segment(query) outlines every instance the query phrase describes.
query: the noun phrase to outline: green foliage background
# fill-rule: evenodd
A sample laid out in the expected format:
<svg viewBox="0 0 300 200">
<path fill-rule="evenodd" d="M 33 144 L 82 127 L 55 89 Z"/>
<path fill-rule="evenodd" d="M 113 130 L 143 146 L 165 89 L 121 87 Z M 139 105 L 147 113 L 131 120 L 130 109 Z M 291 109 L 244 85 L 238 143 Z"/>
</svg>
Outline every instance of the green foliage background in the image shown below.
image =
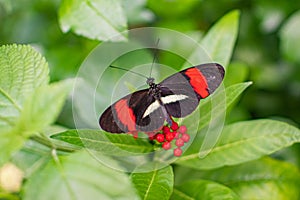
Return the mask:
<svg viewBox="0 0 300 200">
<path fill-rule="evenodd" d="M 114 0 L 110 1 L 100 0 L 81 1 L 77 0 L 22 0 L 18 1 L 0 0 L 0 117 L 0 165 L 11 161 L 24 172 L 23 182 L 20 190 L 12 191 L 0 186 L 0 199 L 7 199 L 144 199 L 300 199 L 300 192 L 298 187 L 300 183 L 300 149 L 298 143 L 300 139 L 300 108 L 300 2 L 261 0 L 222 0 L 218 1 L 198 0 Z M 71 81 L 66 79 L 75 77 L 79 67 L 91 50 L 103 41 L 117 42 L 126 38 L 126 33 L 119 38 L 111 39 L 110 35 L 132 28 L 148 26 L 170 28 L 184 33 L 198 41 L 210 52 L 213 59 L 223 63 L 227 68 L 225 82 L 226 99 L 228 103 L 226 121 L 220 140 L 206 157 L 199 159 L 198 152 L 204 137 L 201 130 L 209 124 L 209 117 L 201 116 L 199 132 L 191 146 L 180 159 L 164 168 L 147 173 L 136 172 L 129 174 L 120 172 L 101 165 L 85 152 L 79 150 L 84 146 L 81 142 L 90 141 L 92 150 L 122 156 L 111 146 L 126 144 L 131 153 L 142 153 L 152 151 L 154 147 L 146 140 L 141 139 L 135 140 L 129 135 L 113 135 L 93 130 L 70 130 L 75 128 L 72 117 L 71 102 L 67 95 L 71 89 Z M 159 56 L 161 62 L 178 70 L 182 68 L 183 61 L 166 53 Z M 209 103 L 205 102 L 199 108 L 208 115 L 211 111 Z M 189 47 L 176 41 L 177 48 L 188 51 Z M 192 122 L 187 118 L 184 122 L 192 127 Z M 109 142 L 104 141 L 102 134 L 107 135 Z M 7 73 L 8 67 L 15 73 Z M 29 45 L 11 45 L 9 44 L 31 44 Z M 67 99 L 64 108 L 62 103 Z M 22 83 L 20 77 L 25 77 Z"/>
</svg>

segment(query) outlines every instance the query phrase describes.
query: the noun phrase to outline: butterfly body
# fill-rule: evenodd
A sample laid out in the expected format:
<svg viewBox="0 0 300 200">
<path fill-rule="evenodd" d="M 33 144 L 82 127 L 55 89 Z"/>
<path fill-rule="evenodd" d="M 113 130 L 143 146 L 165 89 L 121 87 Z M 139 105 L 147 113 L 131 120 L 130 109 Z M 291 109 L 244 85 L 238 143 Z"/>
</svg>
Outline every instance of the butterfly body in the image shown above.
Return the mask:
<svg viewBox="0 0 300 200">
<path fill-rule="evenodd" d="M 166 120 L 170 126 L 172 122 L 171 117 L 180 118 L 184 117 L 192 113 L 197 107 L 201 99 L 205 98 L 214 92 L 221 83 L 224 76 L 224 69 L 221 65 L 213 63 L 209 63 L 188 68 L 172 75 L 164 80 L 160 83 L 156 84 L 153 78 L 148 78 L 147 83 L 150 88 L 137 91 L 122 98 L 106 109 L 99 119 L 99 123 L 102 129 L 108 132 L 115 133 L 122 133 L 142 131 L 143 132 L 151 132 L 160 129 L 164 124 Z"/>
</svg>

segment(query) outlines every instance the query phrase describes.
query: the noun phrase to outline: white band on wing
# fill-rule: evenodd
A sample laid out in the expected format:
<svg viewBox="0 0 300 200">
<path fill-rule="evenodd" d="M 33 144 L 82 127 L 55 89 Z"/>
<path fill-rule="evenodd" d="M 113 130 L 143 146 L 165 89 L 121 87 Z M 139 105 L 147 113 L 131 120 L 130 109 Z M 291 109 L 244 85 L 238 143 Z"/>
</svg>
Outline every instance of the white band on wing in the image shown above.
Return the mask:
<svg viewBox="0 0 300 200">
<path fill-rule="evenodd" d="M 183 94 L 177 95 L 173 94 L 175 95 L 170 95 L 163 97 L 161 97 L 161 100 L 163 104 L 168 104 L 174 102 L 175 102 L 186 99 L 189 97 L 186 95 L 181 95 Z M 157 99 L 156 101 L 155 101 L 151 104 L 150 104 L 146 110 L 143 115 L 143 118 L 147 116 L 156 110 L 160 107 L 160 105 Z"/>
</svg>

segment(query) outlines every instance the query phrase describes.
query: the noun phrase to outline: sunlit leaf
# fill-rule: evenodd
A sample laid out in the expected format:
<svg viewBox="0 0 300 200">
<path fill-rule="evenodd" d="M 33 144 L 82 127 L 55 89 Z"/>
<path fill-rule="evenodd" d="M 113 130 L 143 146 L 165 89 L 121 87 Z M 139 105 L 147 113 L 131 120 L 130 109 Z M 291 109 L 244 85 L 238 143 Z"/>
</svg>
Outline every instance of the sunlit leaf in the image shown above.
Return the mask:
<svg viewBox="0 0 300 200">
<path fill-rule="evenodd" d="M 188 127 L 188 130 L 198 130 L 198 133 L 194 139 L 191 145 L 184 154 L 180 157 L 179 161 L 187 156 L 188 158 L 190 154 L 199 154 L 199 150 L 201 152 L 202 149 L 210 148 L 214 147 L 219 138 L 221 132 L 225 122 L 226 111 L 235 101 L 241 94 L 244 90 L 252 84 L 251 82 L 246 82 L 233 85 L 228 87 L 224 90 L 219 90 L 214 94 L 212 95 L 211 100 L 207 99 L 200 103 L 199 110 L 200 110 L 200 115 L 198 118 L 194 116 L 199 114 L 197 110 L 191 115 L 184 119 L 182 123 Z"/>
<path fill-rule="evenodd" d="M 201 41 L 200 44 L 202 51 L 199 49 L 192 54 L 190 59 L 194 60 L 198 60 L 202 63 L 211 62 L 216 62 L 226 67 L 228 64 L 231 57 L 232 53 L 236 40 L 238 32 L 239 22 L 239 11 L 234 10 L 223 17 L 212 27 Z"/>
<path fill-rule="evenodd" d="M 37 89 L 37 88 L 45 86 L 49 81 L 48 72 L 48 66 L 44 58 L 36 51 L 32 47 L 24 45 L 9 45 L 0 47 L 0 105 L 0 145 L 1 149 L 0 158 L 0 166 L 9 159 L 10 155 L 21 147 L 26 138 L 22 134 L 22 132 L 15 127 L 19 120 L 20 115 L 22 112 L 26 99 L 32 95 Z"/>
<path fill-rule="evenodd" d="M 0 79 L 0 128 L 8 128 L 14 126 L 19 115 L 23 107 L 25 99 L 33 93 L 35 89 L 39 87 L 47 84 L 49 80 L 48 73 L 48 66 L 44 58 L 36 51 L 30 46 L 26 45 L 7 45 L 0 47 L 0 72 L 1 70 Z"/>
<path fill-rule="evenodd" d="M 263 120 L 256 120 L 240 122 L 225 126 L 216 145 L 210 149 L 206 149 L 207 155 L 201 159 L 199 156 L 199 152 L 182 156 L 177 162 L 178 164 L 198 169 L 209 169 L 216 168 L 228 165 L 234 165 L 257 159 L 266 155 L 268 155 L 293 144 L 300 141 L 300 130 L 286 123 L 273 120 L 261 119 Z"/>
<path fill-rule="evenodd" d="M 68 130 L 68 131 L 56 134 L 51 136 L 51 138 L 60 140 L 80 147 L 110 155 L 118 156 L 125 155 L 135 155 L 133 154 L 152 152 L 153 150 L 153 145 L 149 143 L 148 139 L 135 138 L 128 134 L 115 134 L 107 133 L 103 131 L 99 130 Z"/>
<path fill-rule="evenodd" d="M 103 41 L 122 41 L 126 40 L 126 33 L 123 32 L 127 30 L 127 21 L 124 13 L 122 9 L 121 2 L 120 0 L 112 0 L 108 1 L 102 0 L 63 0 L 59 12 L 59 17 L 61 29 L 65 32 L 71 30 L 80 35 L 87 37 L 91 39 L 95 39 Z"/>
<path fill-rule="evenodd" d="M 232 53 L 236 40 L 238 32 L 239 22 L 239 11 L 235 10 L 227 14 L 212 27 L 206 35 L 201 42 L 202 46 L 214 62 L 217 62 L 223 65 L 223 66 L 227 66 L 231 57 Z"/>
</svg>

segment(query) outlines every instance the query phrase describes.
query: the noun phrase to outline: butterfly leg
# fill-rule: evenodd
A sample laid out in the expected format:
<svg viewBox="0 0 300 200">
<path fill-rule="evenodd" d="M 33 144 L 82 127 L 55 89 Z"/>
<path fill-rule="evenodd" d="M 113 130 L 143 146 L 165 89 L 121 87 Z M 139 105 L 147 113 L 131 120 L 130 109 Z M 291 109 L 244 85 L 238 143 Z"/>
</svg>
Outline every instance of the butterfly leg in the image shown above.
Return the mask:
<svg viewBox="0 0 300 200">
<path fill-rule="evenodd" d="M 173 123 L 171 118 L 170 117 L 169 113 L 167 111 L 165 106 L 161 100 L 159 99 L 158 98 L 159 103 L 161 106 L 163 114 L 165 118 L 165 119 L 169 125 L 170 126 L 172 126 L 172 122 Z"/>
</svg>

